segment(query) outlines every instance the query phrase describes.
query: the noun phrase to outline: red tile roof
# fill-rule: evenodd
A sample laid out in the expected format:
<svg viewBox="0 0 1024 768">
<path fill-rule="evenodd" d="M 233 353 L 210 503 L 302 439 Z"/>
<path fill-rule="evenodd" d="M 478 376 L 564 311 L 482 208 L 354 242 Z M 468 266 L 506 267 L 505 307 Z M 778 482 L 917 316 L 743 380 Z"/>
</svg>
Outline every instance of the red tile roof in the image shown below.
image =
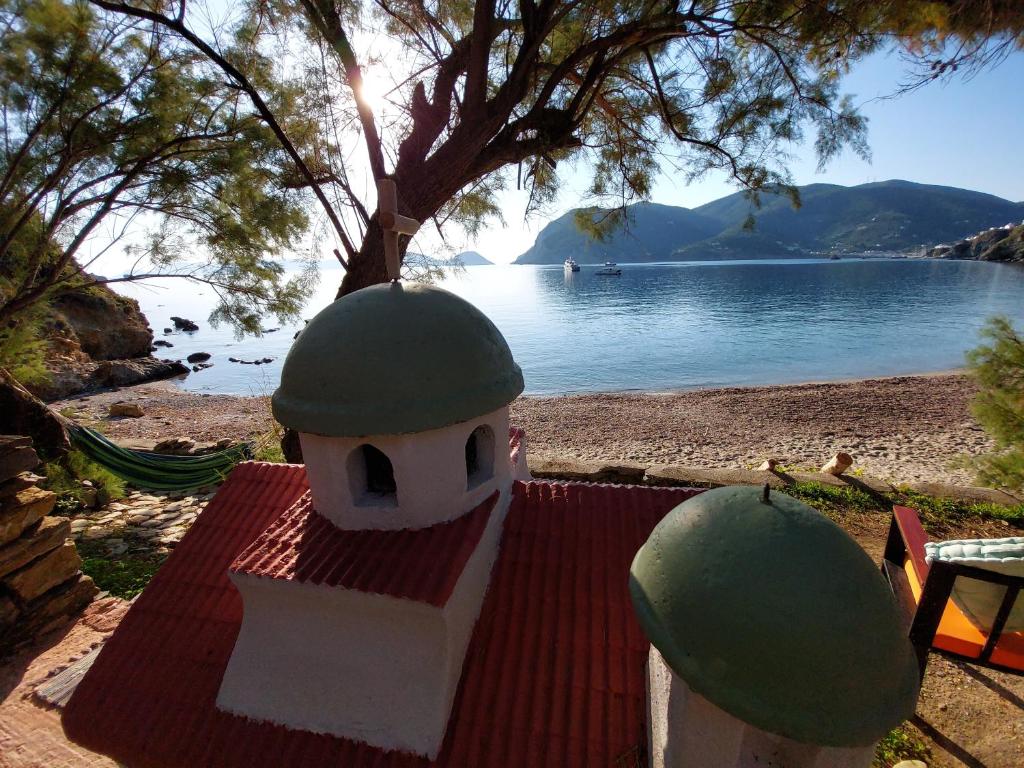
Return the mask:
<svg viewBox="0 0 1024 768">
<path fill-rule="evenodd" d="M 314 510 L 310 494 L 306 494 L 270 525 L 231 565 L 230 572 L 281 580 L 337 587 L 407 599 L 442 607 L 446 604 L 467 562 L 474 551 L 500 494 L 496 491 L 470 512 L 452 521 L 417 530 L 341 530 Z"/>
<path fill-rule="evenodd" d="M 630 608 L 626 577 L 633 555 L 665 512 L 696 492 L 692 490 L 533 482 L 516 484 L 490 586 L 467 655 L 446 738 L 435 765 L 574 768 L 627 764 L 645 741 L 644 669 L 648 646 Z M 62 718 L 69 738 L 135 768 L 193 767 L 256 768 L 275 766 L 328 766 L 396 768 L 431 765 L 426 759 L 222 713 L 214 702 L 237 635 L 242 612 L 241 598 L 226 576 L 230 563 L 275 519 L 307 491 L 302 467 L 243 463 L 233 473 L 132 608 L 78 688 Z"/>
</svg>

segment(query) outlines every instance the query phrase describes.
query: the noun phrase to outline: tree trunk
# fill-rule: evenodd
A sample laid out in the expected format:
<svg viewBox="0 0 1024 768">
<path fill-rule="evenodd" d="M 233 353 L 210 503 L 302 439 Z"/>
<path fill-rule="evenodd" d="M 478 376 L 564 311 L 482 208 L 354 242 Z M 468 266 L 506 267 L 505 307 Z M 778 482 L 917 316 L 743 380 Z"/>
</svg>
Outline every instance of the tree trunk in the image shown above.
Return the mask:
<svg viewBox="0 0 1024 768">
<path fill-rule="evenodd" d="M 387 282 L 387 277 L 382 230 L 375 215 L 371 220 L 358 253 L 349 263 L 336 297 L 339 298 L 355 291 L 375 284 Z"/>
<path fill-rule="evenodd" d="M 0 434 L 17 435 L 27 435 L 31 437 L 38 452 L 46 458 L 53 459 L 61 456 L 70 450 L 70 440 L 65 426 L 66 420 L 29 392 L 5 369 L 0 366 Z"/>
</svg>

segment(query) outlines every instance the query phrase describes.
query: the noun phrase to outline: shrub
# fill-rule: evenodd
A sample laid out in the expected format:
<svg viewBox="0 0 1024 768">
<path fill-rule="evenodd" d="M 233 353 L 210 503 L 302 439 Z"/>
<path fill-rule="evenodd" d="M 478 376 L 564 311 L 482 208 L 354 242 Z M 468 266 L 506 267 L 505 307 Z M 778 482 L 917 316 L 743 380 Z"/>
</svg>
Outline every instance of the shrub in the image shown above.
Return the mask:
<svg viewBox="0 0 1024 768">
<path fill-rule="evenodd" d="M 981 334 L 987 343 L 968 353 L 968 364 L 981 389 L 972 407 L 975 417 L 996 443 L 996 452 L 979 457 L 973 463 L 981 483 L 1024 491 L 1024 341 L 1006 317 L 996 317 L 989 320 Z"/>
<path fill-rule="evenodd" d="M 28 309 L 16 321 L 12 321 L 5 327 L 0 328 L 0 367 L 6 368 L 15 379 L 24 385 L 30 386 L 43 385 L 49 383 L 51 376 L 45 365 L 45 360 L 48 344 L 44 334 L 42 307 L 36 307 Z"/>
<path fill-rule="evenodd" d="M 85 490 L 81 483 L 84 479 L 90 481 L 97 492 L 97 499 L 102 505 L 111 500 L 123 498 L 126 494 L 125 482 L 88 458 L 82 452 L 72 450 L 61 461 L 47 463 L 44 468 L 46 479 L 42 487 L 59 494 L 58 510 L 68 513 L 82 506 L 85 500 Z"/>
</svg>

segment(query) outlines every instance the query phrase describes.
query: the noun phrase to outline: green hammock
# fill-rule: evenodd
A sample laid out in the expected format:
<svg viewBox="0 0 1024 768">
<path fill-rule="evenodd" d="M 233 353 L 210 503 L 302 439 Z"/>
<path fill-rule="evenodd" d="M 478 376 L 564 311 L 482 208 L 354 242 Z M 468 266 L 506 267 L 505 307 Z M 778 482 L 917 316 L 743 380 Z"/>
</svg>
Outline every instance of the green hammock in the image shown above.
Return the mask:
<svg viewBox="0 0 1024 768">
<path fill-rule="evenodd" d="M 79 425 L 70 425 L 68 431 L 74 445 L 90 459 L 133 486 L 143 489 L 163 491 L 185 491 L 221 482 L 236 463 L 251 457 L 252 443 L 245 443 L 212 453 L 196 456 L 166 455 L 120 447 L 96 431 Z"/>
</svg>

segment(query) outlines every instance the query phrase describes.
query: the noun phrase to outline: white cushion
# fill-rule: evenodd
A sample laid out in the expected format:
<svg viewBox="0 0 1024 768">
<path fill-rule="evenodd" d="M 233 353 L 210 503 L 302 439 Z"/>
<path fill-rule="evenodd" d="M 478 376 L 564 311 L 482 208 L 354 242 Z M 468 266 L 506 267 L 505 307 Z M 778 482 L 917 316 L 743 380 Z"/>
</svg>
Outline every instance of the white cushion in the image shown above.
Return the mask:
<svg viewBox="0 0 1024 768">
<path fill-rule="evenodd" d="M 979 539 L 930 542 L 925 543 L 926 561 L 929 565 L 936 561 L 964 564 L 981 569 L 1024 578 L 1024 537 L 1009 537 L 1000 539 Z M 957 576 L 951 595 L 954 602 L 970 622 L 984 632 L 989 632 L 1007 590 L 1004 586 L 962 576 Z M 1003 631 L 1008 632 L 1024 631 L 1024 593 L 1020 594 L 1013 607 Z"/>
</svg>

